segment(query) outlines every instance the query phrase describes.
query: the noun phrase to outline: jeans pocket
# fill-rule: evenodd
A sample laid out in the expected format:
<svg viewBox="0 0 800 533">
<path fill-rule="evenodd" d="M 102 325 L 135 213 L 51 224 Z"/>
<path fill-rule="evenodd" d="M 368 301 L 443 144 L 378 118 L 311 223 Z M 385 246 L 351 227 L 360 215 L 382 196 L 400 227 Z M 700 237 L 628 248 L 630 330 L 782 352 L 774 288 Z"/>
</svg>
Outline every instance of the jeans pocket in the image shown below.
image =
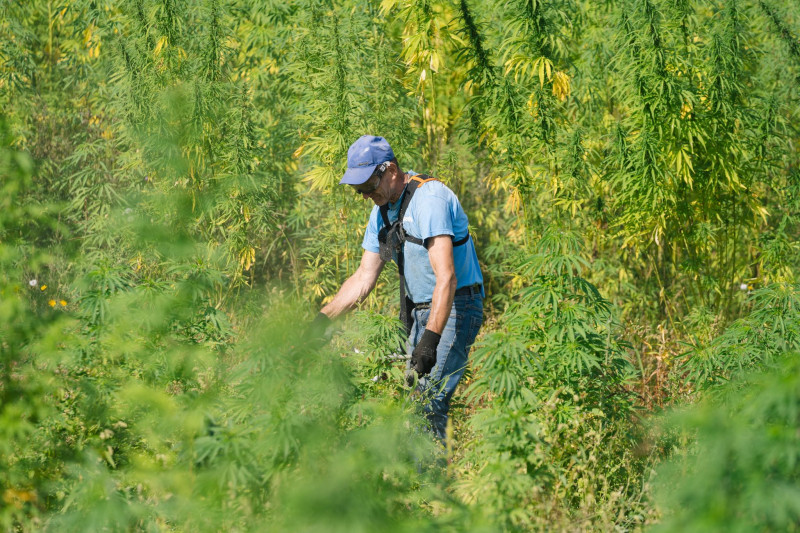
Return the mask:
<svg viewBox="0 0 800 533">
<path fill-rule="evenodd" d="M 482 313 L 479 315 L 474 315 L 470 317 L 470 326 L 469 335 L 467 340 L 466 349 L 468 355 L 470 349 L 476 338 L 482 324 L 483 320 L 483 315 Z"/>
</svg>

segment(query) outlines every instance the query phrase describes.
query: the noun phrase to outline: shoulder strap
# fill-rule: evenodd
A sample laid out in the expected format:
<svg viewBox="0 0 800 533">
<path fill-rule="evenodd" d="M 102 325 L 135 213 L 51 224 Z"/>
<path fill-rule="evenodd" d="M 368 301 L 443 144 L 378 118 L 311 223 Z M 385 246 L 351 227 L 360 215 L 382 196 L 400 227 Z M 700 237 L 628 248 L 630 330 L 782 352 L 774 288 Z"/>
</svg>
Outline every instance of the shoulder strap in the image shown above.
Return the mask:
<svg viewBox="0 0 800 533">
<path fill-rule="evenodd" d="M 431 178 L 425 175 L 417 175 L 410 179 L 406 186 L 398 216 L 400 223 L 401 234 L 403 239 L 418 245 L 425 246 L 425 244 L 423 240 L 407 233 L 403 229 L 402 223 L 406 211 L 417 189 L 429 181 L 435 180 L 435 178 Z"/>
<path fill-rule="evenodd" d="M 425 183 L 437 179 L 424 175 L 419 175 L 412 177 L 406 185 L 401 196 L 401 205 L 398 214 L 398 220 L 402 221 L 405 213 L 416 190 L 420 186 Z M 388 216 L 389 204 L 387 203 L 379 207 L 379 211 L 385 227 L 390 227 L 391 223 Z"/>
<path fill-rule="evenodd" d="M 438 181 L 438 179 L 427 175 L 416 175 L 410 179 L 406 187 L 404 194 L 403 202 L 400 209 L 399 218 L 402 221 L 405 212 L 416 190 L 423 185 L 431 181 Z M 403 238 L 415 244 L 427 247 L 426 242 L 423 240 L 403 232 Z M 463 245 L 470 240 L 470 234 L 468 231 L 466 236 L 457 240 L 453 239 L 453 246 L 455 247 Z M 383 220 L 386 225 L 388 218 Z M 412 182 L 415 185 L 412 187 Z"/>
<path fill-rule="evenodd" d="M 388 216 L 388 201 L 387 203 L 379 207 L 379 212 L 383 221 L 384 226 L 385 228 L 389 228 L 391 224 L 390 224 Z"/>
<path fill-rule="evenodd" d="M 410 178 L 410 181 L 414 181 L 417 182 L 417 188 L 425 183 L 432 181 L 438 181 L 438 179 L 424 174 L 420 174 L 414 176 Z"/>
<path fill-rule="evenodd" d="M 397 261 L 399 280 L 400 306 L 400 317 L 401 321 L 404 325 L 406 336 L 410 334 L 411 328 L 413 324 L 413 320 L 411 315 L 414 307 L 413 302 L 407 297 L 405 289 L 404 260 L 403 244 L 402 241 L 397 256 Z M 420 183 L 413 178 L 407 183 L 403 192 L 401 204 L 398 214 L 398 228 L 401 239 L 413 241 L 413 237 L 406 234 L 403 228 L 403 222 L 404 216 L 410 202 Z M 388 215 L 384 219 L 384 223 L 388 225 Z M 388 213 L 388 204 L 386 204 L 386 210 Z"/>
<path fill-rule="evenodd" d="M 405 213 L 417 189 L 427 182 L 436 180 L 436 178 L 432 178 L 426 175 L 416 175 L 409 180 L 404 191 L 402 202 L 398 217 L 402 221 Z"/>
</svg>

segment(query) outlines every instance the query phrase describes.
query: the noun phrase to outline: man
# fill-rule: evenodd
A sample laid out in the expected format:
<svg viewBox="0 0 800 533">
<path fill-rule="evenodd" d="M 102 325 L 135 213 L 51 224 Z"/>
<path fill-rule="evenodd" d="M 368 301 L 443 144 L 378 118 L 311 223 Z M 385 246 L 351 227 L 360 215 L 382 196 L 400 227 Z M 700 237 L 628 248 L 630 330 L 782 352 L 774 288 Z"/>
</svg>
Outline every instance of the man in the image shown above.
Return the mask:
<svg viewBox="0 0 800 533">
<path fill-rule="evenodd" d="M 417 377 L 419 390 L 426 394 L 425 410 L 435 436 L 444 442 L 450 399 L 466 367 L 468 354 L 483 320 L 483 280 L 473 242 L 468 231 L 468 220 L 455 194 L 439 181 L 403 172 L 388 142 L 382 137 L 362 136 L 348 149 L 348 168 L 340 183 L 350 186 L 365 199 L 372 199 L 374 205 L 362 244 L 364 251 L 359 268 L 344 283 L 331 302 L 324 306 L 315 321 L 317 327 L 325 327 L 330 320 L 351 309 L 371 292 L 386 261 L 390 258 L 398 262 L 402 288 L 413 305 L 410 313 L 408 345 L 412 352 L 409 368 L 412 385 Z M 401 224 L 397 223 L 405 195 L 410 195 L 405 207 Z M 401 237 L 392 248 L 392 235 Z"/>
</svg>

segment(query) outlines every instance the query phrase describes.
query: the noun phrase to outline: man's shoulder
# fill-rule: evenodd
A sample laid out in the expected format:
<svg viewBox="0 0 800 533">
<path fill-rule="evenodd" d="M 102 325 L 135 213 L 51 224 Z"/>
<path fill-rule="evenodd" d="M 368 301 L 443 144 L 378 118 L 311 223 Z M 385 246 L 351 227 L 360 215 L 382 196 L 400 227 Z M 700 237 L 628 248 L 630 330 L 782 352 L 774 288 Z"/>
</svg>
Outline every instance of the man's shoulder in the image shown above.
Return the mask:
<svg viewBox="0 0 800 533">
<path fill-rule="evenodd" d="M 442 182 L 437 179 L 430 179 L 419 184 L 418 189 L 415 193 L 415 199 L 418 195 L 421 198 L 439 198 L 448 201 L 458 201 L 458 200 L 454 192 Z"/>
</svg>

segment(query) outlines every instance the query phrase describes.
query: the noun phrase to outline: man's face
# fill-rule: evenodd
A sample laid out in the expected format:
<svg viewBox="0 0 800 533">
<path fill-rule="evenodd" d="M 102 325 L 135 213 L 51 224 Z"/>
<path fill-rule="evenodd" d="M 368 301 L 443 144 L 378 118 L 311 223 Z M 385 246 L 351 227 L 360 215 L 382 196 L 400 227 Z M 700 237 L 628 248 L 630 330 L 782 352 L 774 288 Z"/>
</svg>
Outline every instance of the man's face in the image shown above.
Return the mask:
<svg viewBox="0 0 800 533">
<path fill-rule="evenodd" d="M 357 186 L 352 186 L 357 194 L 361 195 L 363 199 L 371 199 L 376 205 L 380 206 L 386 204 L 389 200 L 388 196 L 385 190 L 385 185 L 387 180 L 382 179 L 387 171 L 388 166 L 381 165 L 377 167 L 372 176 L 365 182 Z M 383 171 L 380 170 L 383 166 Z"/>
</svg>

